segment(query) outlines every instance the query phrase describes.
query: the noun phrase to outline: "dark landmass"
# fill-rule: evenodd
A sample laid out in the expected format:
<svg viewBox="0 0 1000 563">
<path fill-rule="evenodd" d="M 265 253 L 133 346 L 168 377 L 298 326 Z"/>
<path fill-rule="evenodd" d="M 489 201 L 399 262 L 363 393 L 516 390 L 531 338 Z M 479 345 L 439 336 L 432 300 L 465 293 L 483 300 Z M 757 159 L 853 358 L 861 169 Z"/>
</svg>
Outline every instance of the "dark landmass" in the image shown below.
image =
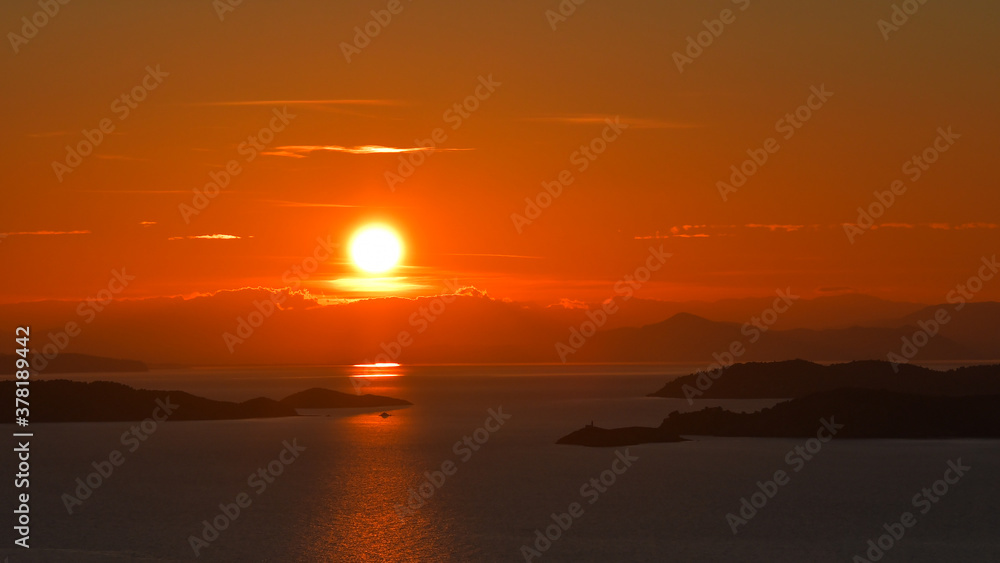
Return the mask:
<svg viewBox="0 0 1000 563">
<path fill-rule="evenodd" d="M 671 413 L 660 426 L 660 430 L 686 435 L 777 437 L 815 437 L 824 419 L 844 426 L 836 434 L 837 438 L 933 439 L 950 438 L 1000 438 L 1000 395 L 949 397 L 919 395 L 868 389 L 845 388 L 810 395 L 777 404 L 773 407 L 752 413 L 734 413 L 717 407 L 689 413 Z"/>
<path fill-rule="evenodd" d="M 751 413 L 736 413 L 716 407 L 688 413 L 671 413 L 657 428 L 600 429 L 609 434 L 585 434 L 586 429 L 572 433 L 556 442 L 595 446 L 622 446 L 665 441 L 660 437 L 671 436 L 779 437 L 815 437 L 821 428 L 836 428 L 835 438 L 898 439 L 1000 438 L 1000 395 L 955 397 L 938 397 L 890 392 L 883 390 L 845 388 L 813 394 L 780 403 L 770 408 Z M 635 438 L 651 438 L 638 443 Z M 823 436 L 831 435 L 827 429 Z"/>
<path fill-rule="evenodd" d="M 685 441 L 685 439 L 663 428 L 633 427 L 607 429 L 589 425 L 557 440 L 557 444 L 579 445 L 593 447 L 612 447 L 634 445 L 646 443 L 656 443 Z"/>
<path fill-rule="evenodd" d="M 940 371 L 909 364 L 897 364 L 898 373 L 894 371 L 892 363 L 885 361 L 859 361 L 829 365 L 822 365 L 802 360 L 780 362 L 735 364 L 725 369 L 719 377 L 712 379 L 706 374 L 691 374 L 671 381 L 649 396 L 669 398 L 686 398 L 685 390 L 695 398 L 732 399 L 773 398 L 795 398 L 814 393 L 847 387 L 866 389 L 883 389 L 894 392 L 939 396 L 1000 395 L 1000 365 L 990 365 L 963 367 L 947 371 Z M 692 388 L 702 393 L 695 394 Z"/>
<path fill-rule="evenodd" d="M 61 353 L 49 361 L 43 370 L 36 370 L 40 374 L 63 373 L 116 372 L 146 372 L 150 370 L 145 363 L 135 360 L 119 359 L 72 353 Z M 15 371 L 15 363 L 20 356 L 8 354 L 0 354 L 0 375 L 12 375 Z"/>
<path fill-rule="evenodd" d="M 216 420 L 228 420 L 298 416 L 294 398 L 303 394 L 295 394 L 281 401 L 265 398 L 257 398 L 238 403 L 208 399 L 180 391 L 167 391 L 136 389 L 123 384 L 111 382 L 79 382 L 64 380 L 35 380 L 30 383 L 29 418 L 32 423 L 61 422 L 140 421 L 155 415 L 162 417 L 167 409 L 171 411 L 168 418 L 173 421 Z M 411 403 L 397 399 L 377 397 L 372 395 L 358 396 L 340 393 L 335 400 L 322 389 L 312 389 L 303 393 L 306 398 L 332 398 L 322 408 L 335 408 L 407 405 Z M 15 382 L 11 380 L 0 381 L 0 394 L 14 398 Z M 8 409 L 4 422 L 12 424 L 14 412 Z"/>
<path fill-rule="evenodd" d="M 293 394 L 281 400 L 279 403 L 296 408 L 349 408 L 395 406 L 413 405 L 409 401 L 382 396 L 367 394 L 361 396 L 320 388 L 312 388 L 307 390 Z"/>
</svg>

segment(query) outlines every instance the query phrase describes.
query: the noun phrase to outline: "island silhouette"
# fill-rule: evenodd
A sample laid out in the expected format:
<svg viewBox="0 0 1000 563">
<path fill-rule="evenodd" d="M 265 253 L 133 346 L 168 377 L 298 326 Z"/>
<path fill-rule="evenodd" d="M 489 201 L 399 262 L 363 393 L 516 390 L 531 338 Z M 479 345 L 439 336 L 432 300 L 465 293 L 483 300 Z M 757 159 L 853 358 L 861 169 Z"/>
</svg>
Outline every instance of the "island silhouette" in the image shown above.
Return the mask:
<svg viewBox="0 0 1000 563">
<path fill-rule="evenodd" d="M 300 416 L 298 408 L 320 409 L 367 408 L 411 405 L 410 401 L 368 394 L 358 395 L 321 388 L 311 388 L 279 400 L 261 397 L 239 402 L 213 400 L 176 390 L 169 391 L 138 389 L 120 383 L 103 381 L 83 382 L 64 380 L 39 380 L 31 382 L 32 397 L 31 422 L 83 422 L 138 421 L 148 418 L 159 404 L 176 405 L 171 410 L 170 419 L 177 421 L 250 419 Z M 0 392 L 14 394 L 15 382 L 11 380 L 0 381 Z M 13 424 L 12 411 L 4 421 Z"/>
<path fill-rule="evenodd" d="M 648 396 L 670 398 L 752 399 L 761 398 L 794 398 L 818 392 L 847 387 L 888 390 L 904 393 L 959 396 L 964 395 L 1000 394 L 1000 364 L 962 367 L 946 371 L 941 371 L 910 364 L 894 364 L 887 361 L 871 360 L 823 365 L 799 359 L 786 361 L 738 363 L 714 373 L 701 371 L 672 380 Z"/>
<path fill-rule="evenodd" d="M 937 371 L 917 366 L 901 365 L 898 374 L 890 363 L 877 361 L 852 362 L 826 366 L 798 360 L 783 362 L 735 364 L 705 386 L 704 397 L 736 399 L 788 398 L 772 407 L 753 412 L 735 412 L 718 407 L 705 408 L 694 412 L 670 412 L 658 427 L 599 428 L 589 425 L 558 439 L 555 443 L 599 447 L 612 447 L 650 443 L 682 441 L 684 436 L 757 437 L 813 437 L 824 421 L 843 425 L 836 438 L 877 439 L 921 439 L 1000 438 L 1000 365 L 966 367 L 947 371 Z M 675 379 L 649 397 L 684 398 L 686 386 L 698 386 L 698 378 L 710 377 L 702 372 Z"/>
</svg>

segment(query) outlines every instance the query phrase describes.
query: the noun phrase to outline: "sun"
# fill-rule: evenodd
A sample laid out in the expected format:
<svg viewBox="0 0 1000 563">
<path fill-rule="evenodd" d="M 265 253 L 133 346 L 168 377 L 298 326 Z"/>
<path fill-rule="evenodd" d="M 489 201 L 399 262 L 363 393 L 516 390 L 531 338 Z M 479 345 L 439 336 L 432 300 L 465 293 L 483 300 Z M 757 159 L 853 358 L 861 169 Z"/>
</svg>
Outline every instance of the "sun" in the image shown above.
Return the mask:
<svg viewBox="0 0 1000 563">
<path fill-rule="evenodd" d="M 381 273 L 390 270 L 399 262 L 403 252 L 403 244 L 398 235 L 390 228 L 379 225 L 369 225 L 358 231 L 354 236 L 350 245 L 350 254 L 355 265 L 362 270 L 371 273 Z"/>
</svg>

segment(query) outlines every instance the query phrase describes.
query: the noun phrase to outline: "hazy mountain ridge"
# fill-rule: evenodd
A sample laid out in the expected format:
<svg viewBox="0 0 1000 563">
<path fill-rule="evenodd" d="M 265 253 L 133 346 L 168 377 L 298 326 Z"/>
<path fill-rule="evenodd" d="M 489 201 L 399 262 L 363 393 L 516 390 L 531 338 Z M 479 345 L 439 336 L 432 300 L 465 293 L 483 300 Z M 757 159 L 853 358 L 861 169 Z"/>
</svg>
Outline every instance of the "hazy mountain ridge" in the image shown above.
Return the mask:
<svg viewBox="0 0 1000 563">
<path fill-rule="evenodd" d="M 742 354 L 732 356 L 731 361 L 770 361 L 798 358 L 820 361 L 838 361 L 886 359 L 889 352 L 900 352 L 904 338 L 911 338 L 917 328 L 901 322 L 892 328 L 858 326 L 849 328 L 816 330 L 810 329 L 779 330 L 774 328 L 765 330 L 749 324 L 715 322 L 688 314 L 680 314 L 661 322 L 639 328 L 624 328 L 602 331 L 590 338 L 580 350 L 570 356 L 572 361 L 647 362 L 704 361 L 707 365 L 717 360 L 714 355 L 725 356 L 734 344 L 739 342 Z M 968 360 L 995 359 L 1000 353 L 1000 343 L 993 347 L 986 338 L 976 347 L 964 345 L 949 338 L 945 329 L 920 349 L 916 358 L 920 360 Z M 991 318 L 987 322 L 1000 327 L 1000 318 Z"/>
<path fill-rule="evenodd" d="M 257 288 L 223 292 L 189 299 L 167 298 L 115 301 L 91 317 L 79 317 L 73 302 L 40 302 L 0 305 L 0 318 L 22 323 L 29 318 L 33 326 L 32 351 L 39 351 L 63 331 L 67 321 L 79 324 L 80 335 L 63 340 L 66 352 L 137 358 L 154 364 L 175 363 L 194 365 L 243 364 L 350 364 L 371 361 L 398 361 L 404 363 L 511 363 L 560 361 L 555 344 L 569 342 L 572 332 L 597 314 L 594 309 L 540 305 L 499 300 L 472 289 L 458 295 L 373 299 L 323 306 L 306 294 Z M 884 359 L 917 330 L 917 323 L 933 317 L 938 308 L 947 307 L 952 319 L 917 353 L 915 360 L 961 360 L 992 359 L 1000 356 L 1000 303 L 969 303 L 956 313 L 953 305 L 927 306 L 891 302 L 856 294 L 795 301 L 767 331 L 745 324 L 775 300 L 771 298 L 688 304 L 694 309 L 713 308 L 717 315 L 738 320 L 713 320 L 685 311 L 638 326 L 619 326 L 677 308 L 678 304 L 640 300 L 620 301 L 620 312 L 606 316 L 598 331 L 566 358 L 572 362 L 713 362 L 713 354 L 724 354 L 736 341 L 746 349 L 735 361 L 782 360 L 798 357 L 822 361 Z M 801 328 L 815 310 L 815 327 L 848 323 L 846 328 Z M 910 311 L 905 317 L 886 321 L 886 311 Z M 283 302 L 273 307 L 276 296 Z"/>
<path fill-rule="evenodd" d="M 103 357 L 86 354 L 67 353 L 59 354 L 49 362 L 45 369 L 45 373 L 76 373 L 99 372 L 144 372 L 150 370 L 144 362 L 132 360 Z M 10 354 L 0 354 L 0 375 L 10 375 L 15 373 L 15 362 L 21 356 Z"/>
</svg>

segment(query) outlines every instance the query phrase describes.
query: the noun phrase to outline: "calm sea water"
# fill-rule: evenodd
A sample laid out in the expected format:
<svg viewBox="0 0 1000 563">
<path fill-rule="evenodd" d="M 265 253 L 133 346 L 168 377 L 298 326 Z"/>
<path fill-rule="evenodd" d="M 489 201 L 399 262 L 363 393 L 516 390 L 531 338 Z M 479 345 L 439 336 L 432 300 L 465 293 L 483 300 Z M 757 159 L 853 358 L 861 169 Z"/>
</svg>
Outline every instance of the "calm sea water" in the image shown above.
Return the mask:
<svg viewBox="0 0 1000 563">
<path fill-rule="evenodd" d="M 627 451 L 636 460 L 602 492 L 580 487 L 613 467 L 617 450 L 556 446 L 555 439 L 592 421 L 599 426 L 656 425 L 671 410 L 690 410 L 686 402 L 643 397 L 672 377 L 698 366 L 421 366 L 379 371 L 396 377 L 351 378 L 368 373 L 349 367 L 320 367 L 158 370 L 145 374 L 90 374 L 74 379 L 114 379 L 145 388 L 178 389 L 213 398 L 239 401 L 262 395 L 277 398 L 313 386 L 402 397 L 415 403 L 383 419 L 374 411 L 338 411 L 294 419 L 164 423 L 132 453 L 119 440 L 128 423 L 36 424 L 32 444 L 32 550 L 2 551 L 14 563 L 25 561 L 111 561 L 184 560 L 225 561 L 526 561 L 521 550 L 574 502 L 584 511 L 535 561 L 733 561 L 760 562 L 851 561 L 907 510 L 918 520 L 888 551 L 882 561 L 1000 561 L 1000 441 L 831 441 L 796 473 L 784 457 L 803 440 L 705 438 L 683 443 L 634 446 Z M 735 535 L 725 517 L 780 469 L 789 472 L 791 479 Z M 61 499 L 116 449 L 126 460 L 70 515 Z M 196 558 L 188 540 L 242 492 L 252 501 Z M 943 477 L 948 461 L 959 459 L 972 469 L 922 515 L 911 498 Z M 306 448 L 274 478 L 260 494 L 247 477 L 278 458 L 285 440 Z M 456 468 L 419 508 L 408 514 L 395 508 L 447 461 Z M 483 428 L 490 408 L 511 415 L 496 432 L 479 431 L 479 450 L 454 449 L 455 443 Z M 705 401 L 696 403 L 751 410 L 773 402 Z M 5 475 L 13 475 L 12 455 L 0 458 Z M 10 487 L 3 487 L 5 512 L 13 503 Z"/>
</svg>

